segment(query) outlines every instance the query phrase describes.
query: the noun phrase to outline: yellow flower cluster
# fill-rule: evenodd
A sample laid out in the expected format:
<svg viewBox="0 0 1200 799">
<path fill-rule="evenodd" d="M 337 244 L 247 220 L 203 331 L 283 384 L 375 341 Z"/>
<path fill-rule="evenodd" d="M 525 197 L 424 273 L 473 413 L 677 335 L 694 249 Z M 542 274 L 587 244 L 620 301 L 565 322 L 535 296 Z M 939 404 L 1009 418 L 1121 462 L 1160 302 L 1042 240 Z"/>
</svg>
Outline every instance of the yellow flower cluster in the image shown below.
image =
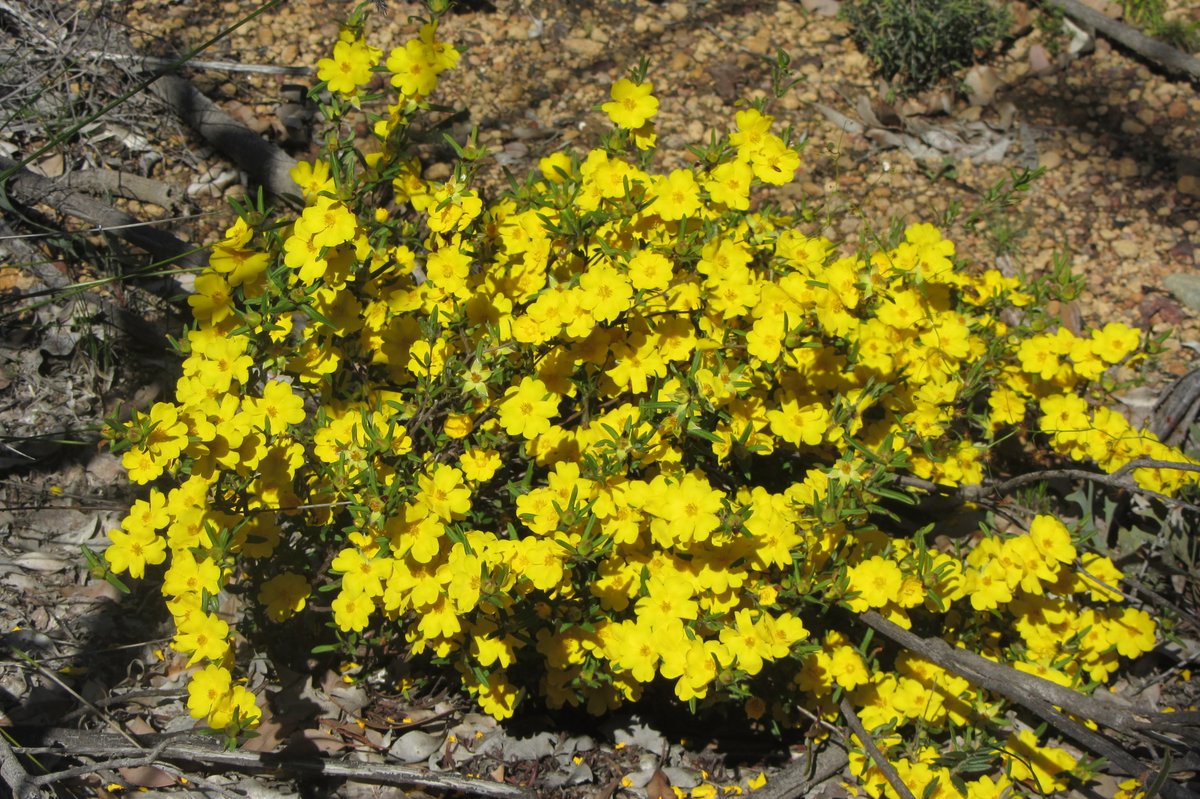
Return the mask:
<svg viewBox="0 0 1200 799">
<path fill-rule="evenodd" d="M 882 658 L 860 649 L 848 617 L 873 608 L 906 627 L 932 618 L 947 638 L 1079 689 L 1154 646 L 1155 626 L 1145 613 L 1120 605 L 1114 564 L 1078 548 L 1059 519 L 1042 514 L 1019 536 L 987 535 L 973 548 L 935 547 L 886 525 L 921 494 L 898 480 L 904 474 L 950 486 L 980 483 L 994 442 L 1034 418 L 1058 451 L 1114 470 L 1135 457 L 1181 456 L 1089 401 L 1092 381 L 1138 348 L 1137 333 L 1115 324 L 1084 338 L 1006 326 L 1000 311 L 1032 302 L 1016 281 L 991 270 L 969 273 L 934 226 L 914 223 L 890 246 L 864 256 L 844 255 L 786 215 L 752 210 L 752 187 L 790 181 L 801 159 L 762 107 L 747 107 L 701 165 L 657 175 L 634 165 L 620 146 L 550 156 L 516 193 L 486 205 L 469 186 L 469 157 L 447 182 L 427 180 L 403 145 L 407 123 L 459 55 L 430 22 L 385 60 L 401 99 L 371 127 L 377 146 L 367 155 L 336 149 L 294 171 L 305 205 L 294 215 L 231 226 L 191 299 L 197 325 L 180 343 L 184 363 L 174 402 L 157 404 L 124 430 L 124 461 L 134 482 L 155 484 L 111 537 L 110 568 L 136 576 L 167 560 L 163 590 L 176 625 L 173 647 L 199 665 L 188 692 L 191 713 L 234 733 L 257 722 L 253 697 L 232 678 L 239 620 L 222 616 L 219 598 L 232 587 L 253 588 L 266 621 L 285 625 L 328 585 L 330 630 L 350 646 L 395 630 L 414 656 L 452 665 L 484 711 L 505 719 L 531 691 L 551 707 L 582 705 L 596 714 L 640 698 L 649 684 L 664 680 L 682 702 L 742 701 L 781 724 L 799 722 L 804 706 L 836 719 L 835 693 L 847 691 L 869 729 L 918 728 L 929 744 L 894 761 L 914 789 L 958 795 L 930 737 L 999 714 L 1000 700 L 918 657 Z M 972 782 L 970 796 L 995 796 L 1016 782 L 1055 790 L 1070 765 L 1024 731 L 1012 740 L 1040 757 L 997 758 L 1001 771 Z M 647 148 L 657 104 L 648 82 L 619 81 L 603 110 Z M 330 91 L 359 95 L 379 51 L 345 36 L 319 68 Z M 1195 475 L 1141 469 L 1142 484 L 1173 492 Z M 869 793 L 880 796 L 879 776 L 862 760 L 856 769 Z"/>
</svg>

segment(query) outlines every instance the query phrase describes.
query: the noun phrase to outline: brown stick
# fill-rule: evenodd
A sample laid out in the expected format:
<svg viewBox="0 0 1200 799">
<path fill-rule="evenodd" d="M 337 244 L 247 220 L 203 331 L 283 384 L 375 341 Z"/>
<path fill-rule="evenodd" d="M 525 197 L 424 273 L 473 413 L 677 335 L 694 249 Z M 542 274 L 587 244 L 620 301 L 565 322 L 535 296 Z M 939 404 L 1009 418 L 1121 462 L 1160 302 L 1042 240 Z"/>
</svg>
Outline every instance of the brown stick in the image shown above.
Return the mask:
<svg viewBox="0 0 1200 799">
<path fill-rule="evenodd" d="M 228 751 L 219 747 L 215 741 L 194 736 L 156 736 L 142 736 L 146 746 L 154 746 L 160 761 L 179 761 L 251 771 L 269 771 L 286 775 L 329 776 L 362 782 L 396 785 L 415 785 L 495 799 L 533 799 L 532 791 L 507 784 L 455 774 L 440 774 L 402 765 L 357 762 L 348 760 L 290 756 L 287 752 L 263 753 L 240 750 Z M 113 734 L 60 728 L 40 730 L 40 738 L 45 745 L 56 741 L 58 746 L 35 746 L 13 747 L 14 752 L 25 754 L 49 754 L 98 756 L 110 758 L 138 758 L 147 756 L 147 749 L 135 747 Z"/>
<path fill-rule="evenodd" d="M 126 172 L 102 169 L 89 169 L 72 172 L 64 176 L 63 181 L 68 187 L 91 193 L 106 193 L 157 205 L 169 210 L 176 208 L 183 198 L 184 192 L 179 186 Z"/>
<path fill-rule="evenodd" d="M 296 76 L 311 76 L 315 74 L 315 69 L 306 65 L 292 66 L 265 64 L 248 64 L 237 62 L 215 60 L 189 59 L 185 66 L 192 69 L 200 69 L 246 73 L 265 74 L 278 74 Z M 89 51 L 87 55 L 94 58 L 116 62 L 130 62 L 140 68 L 149 70 L 176 67 L 178 63 L 176 59 L 130 54 L 120 54 L 96 51 Z"/>
<path fill-rule="evenodd" d="M 0 781 L 8 785 L 15 799 L 39 799 L 41 793 L 22 767 L 4 735 L 0 733 Z"/>
<path fill-rule="evenodd" d="M 881 772 L 891 787 L 901 799 L 915 799 L 911 791 L 895 769 L 878 747 L 873 737 L 866 730 L 848 698 L 843 696 L 839 704 L 841 712 L 852 732 L 857 736 L 876 766 Z"/>
<path fill-rule="evenodd" d="M 1194 80 L 1200 80 L 1200 60 L 1180 51 L 1161 41 L 1149 37 L 1132 27 L 1111 18 L 1077 0 L 1043 0 L 1043 4 L 1062 10 L 1065 14 L 1124 46 L 1138 55 L 1162 67 L 1172 73 L 1188 75 Z"/>
<path fill-rule="evenodd" d="M 1200 719 L 1200 713 L 1152 713 L 1126 709 L 989 660 L 969 650 L 953 648 L 943 639 L 920 637 L 886 619 L 874 610 L 859 615 L 864 623 L 891 640 L 941 667 L 967 679 L 976 686 L 1001 695 L 1031 711 L 1091 752 L 1102 757 L 1127 774 L 1136 775 L 1147 772 L 1155 779 L 1154 773 L 1120 746 L 1063 714 L 1056 706 L 1075 716 L 1160 744 L 1166 741 L 1188 751 L 1200 745 L 1196 730 Z M 1163 795 L 1171 799 L 1196 799 L 1197 794 L 1168 779 L 1162 786 Z M 1161 733 L 1168 730 L 1184 739 L 1176 741 Z"/>
<path fill-rule="evenodd" d="M 771 777 L 765 785 L 752 793 L 753 799 L 795 799 L 806 795 L 819 785 L 842 771 L 848 763 L 848 758 L 845 752 L 837 748 L 828 746 L 816 755 L 815 762 L 808 757 L 792 761 L 777 774 Z"/>
<path fill-rule="evenodd" d="M 288 172 L 297 164 L 294 159 L 241 124 L 196 89 L 189 81 L 174 75 L 164 75 L 150 85 L 150 90 L 161 99 L 183 120 L 203 137 L 206 141 L 250 176 L 252 181 L 274 195 L 300 195 L 299 188 Z"/>
<path fill-rule="evenodd" d="M 0 185 L 0 191 L 24 205 L 44 204 L 60 212 L 95 225 L 97 232 L 108 232 L 148 252 L 157 261 L 167 263 L 172 262 L 183 268 L 196 269 L 202 268 L 208 263 L 205 253 L 165 231 L 144 225 L 140 220 L 111 206 L 75 191 L 61 182 L 43 177 L 19 166 L 18 162 L 0 155 L 0 170 L 14 170 L 10 178 Z M 174 281 L 143 282 L 146 288 L 169 299 L 183 292 L 182 288 Z"/>
</svg>

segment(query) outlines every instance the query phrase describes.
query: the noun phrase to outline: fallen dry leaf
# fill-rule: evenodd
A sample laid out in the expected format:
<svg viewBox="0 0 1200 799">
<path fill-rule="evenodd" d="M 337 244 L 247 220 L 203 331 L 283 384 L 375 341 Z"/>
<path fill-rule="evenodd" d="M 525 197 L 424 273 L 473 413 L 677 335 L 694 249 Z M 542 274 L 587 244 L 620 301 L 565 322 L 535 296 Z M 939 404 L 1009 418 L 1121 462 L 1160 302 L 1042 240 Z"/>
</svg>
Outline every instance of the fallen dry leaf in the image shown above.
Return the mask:
<svg viewBox="0 0 1200 799">
<path fill-rule="evenodd" d="M 668 778 L 661 768 L 658 767 L 645 787 L 647 795 L 647 799 L 676 799 Z"/>
<path fill-rule="evenodd" d="M 137 767 L 123 768 L 117 769 L 123 780 L 130 786 L 140 788 L 164 788 L 176 784 L 177 780 L 174 776 L 163 770 L 153 766 L 141 766 Z"/>
</svg>

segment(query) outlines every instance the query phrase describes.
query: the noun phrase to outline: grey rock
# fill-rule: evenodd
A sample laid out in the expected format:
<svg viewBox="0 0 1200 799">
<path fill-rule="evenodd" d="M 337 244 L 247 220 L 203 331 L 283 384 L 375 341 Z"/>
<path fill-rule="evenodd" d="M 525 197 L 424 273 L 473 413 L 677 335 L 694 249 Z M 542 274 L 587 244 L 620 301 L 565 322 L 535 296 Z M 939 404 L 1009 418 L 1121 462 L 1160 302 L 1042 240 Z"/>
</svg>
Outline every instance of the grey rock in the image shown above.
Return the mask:
<svg viewBox="0 0 1200 799">
<path fill-rule="evenodd" d="M 1200 274 L 1182 273 L 1176 273 L 1165 276 L 1162 283 L 1179 301 L 1190 309 L 1200 311 Z"/>
</svg>

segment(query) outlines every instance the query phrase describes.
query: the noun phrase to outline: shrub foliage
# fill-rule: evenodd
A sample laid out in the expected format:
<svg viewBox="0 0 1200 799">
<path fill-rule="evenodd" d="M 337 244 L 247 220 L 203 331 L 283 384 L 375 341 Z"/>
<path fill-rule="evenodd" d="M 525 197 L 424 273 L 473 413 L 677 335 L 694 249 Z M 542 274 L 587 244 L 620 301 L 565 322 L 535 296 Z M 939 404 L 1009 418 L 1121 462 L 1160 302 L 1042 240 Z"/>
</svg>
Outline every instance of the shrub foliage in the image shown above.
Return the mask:
<svg viewBox="0 0 1200 799">
<path fill-rule="evenodd" d="M 840 12 L 850 25 L 852 37 L 858 47 L 876 66 L 881 76 L 890 81 L 902 92 L 919 91 L 930 87 L 973 64 L 1006 34 L 1010 16 L 1005 8 L 983 0 L 848 0 Z"/>
<path fill-rule="evenodd" d="M 188 687 L 190 713 L 233 738 L 256 724 L 262 711 L 239 675 L 266 635 L 306 632 L 302 617 L 317 617 L 348 654 L 403 650 L 411 674 L 449 668 L 483 710 L 506 719 L 525 701 L 604 714 L 660 683 L 695 710 L 730 705 L 780 727 L 836 718 L 845 696 L 917 795 L 931 786 L 987 797 L 1014 785 L 1055 792 L 1086 771 L 1067 751 L 1004 719 L 1005 701 L 916 656 L 875 645 L 854 616 L 868 609 L 1046 679 L 1089 692 L 1156 643 L 1156 624 L 1114 590 L 1122 574 L 1050 513 L 995 517 L 973 536 L 939 538 L 938 520 L 919 505 L 932 494 L 980 484 L 997 466 L 999 448 L 1036 448 L 1113 472 L 1140 458 L 1183 458 L 1105 407 L 1109 368 L 1138 355 L 1139 334 L 1118 323 L 1079 336 L 1052 326 L 1039 309 L 1050 289 L 963 264 L 936 227 L 915 223 L 872 253 L 842 253 L 792 215 L 756 203 L 761 187 L 788 183 L 802 162 L 789 131 L 777 132 L 766 101 L 743 106 L 728 133 L 697 149 L 694 167 L 653 172 L 656 102 L 643 65 L 615 84 L 603 109 L 615 125 L 599 149 L 551 155 L 503 196 L 486 203 L 471 186 L 482 151 L 466 142 L 448 181 L 426 180 L 415 153 L 414 121 L 429 113 L 438 75 L 459 60 L 432 15 L 415 38 L 385 54 L 364 41 L 362 9 L 319 67 L 329 131 L 321 157 L 294 170 L 304 196 L 281 214 L 248 207 L 216 246 L 190 300 L 196 322 L 177 345 L 183 363 L 174 398 L 111 430 L 132 479 L 150 488 L 113 533 L 104 560 L 113 575 L 164 567 L 162 591 L 175 624 L 173 647 L 196 667 Z M 352 133 L 365 108 L 382 107 L 363 87 L 382 70 L 396 91 L 362 143 Z M 1133 474 L 1143 486 L 1169 494 L 1193 482 L 1189 472 L 1143 468 Z M 851 764 L 872 796 L 886 791 L 882 772 L 863 756 Z"/>
</svg>

